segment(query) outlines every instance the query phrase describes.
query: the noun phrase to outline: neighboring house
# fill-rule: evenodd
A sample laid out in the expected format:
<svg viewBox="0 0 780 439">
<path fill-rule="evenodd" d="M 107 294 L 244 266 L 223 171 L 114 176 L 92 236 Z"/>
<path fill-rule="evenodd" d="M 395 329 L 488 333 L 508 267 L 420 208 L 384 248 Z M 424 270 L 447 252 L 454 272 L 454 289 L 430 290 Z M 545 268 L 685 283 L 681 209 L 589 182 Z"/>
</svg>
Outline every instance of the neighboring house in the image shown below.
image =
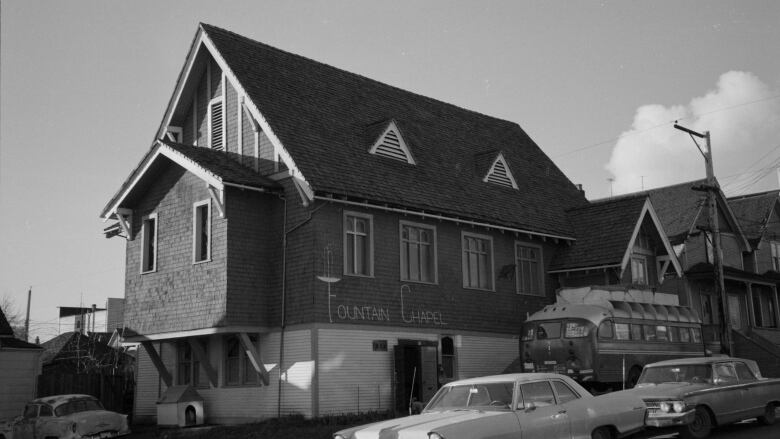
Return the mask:
<svg viewBox="0 0 780 439">
<path fill-rule="evenodd" d="M 131 356 L 125 354 L 107 345 L 112 333 L 92 333 L 85 335 L 79 332 L 67 332 L 51 339 L 41 345 L 44 350 L 41 360 L 42 375 L 54 372 L 64 372 L 78 374 L 98 373 L 108 375 L 121 375 L 129 373 L 132 369 L 133 360 Z"/>
<path fill-rule="evenodd" d="M 154 420 L 156 399 L 169 385 L 190 384 L 204 397 L 208 422 L 245 422 L 296 413 L 309 417 L 338 413 L 406 409 L 410 399 L 427 400 L 443 381 L 501 372 L 518 354 L 518 335 L 524 317 L 553 301 L 557 280 L 545 273 L 555 253 L 576 241 L 566 211 L 587 204 L 586 199 L 518 125 L 405 91 L 268 46 L 203 23 L 198 30 L 153 145 L 100 215 L 117 221 L 105 234 L 126 237 L 125 340 L 139 343 L 135 420 Z M 653 225 L 640 210 L 637 219 L 652 232 Z"/>
<path fill-rule="evenodd" d="M 14 338 L 13 330 L 1 309 L 0 311 L 0 372 L 0 388 L 2 392 L 0 396 L 0 421 L 11 419 L 22 414 L 25 403 L 36 396 L 37 377 L 40 369 L 39 359 L 43 350 L 40 346 Z"/>
</svg>

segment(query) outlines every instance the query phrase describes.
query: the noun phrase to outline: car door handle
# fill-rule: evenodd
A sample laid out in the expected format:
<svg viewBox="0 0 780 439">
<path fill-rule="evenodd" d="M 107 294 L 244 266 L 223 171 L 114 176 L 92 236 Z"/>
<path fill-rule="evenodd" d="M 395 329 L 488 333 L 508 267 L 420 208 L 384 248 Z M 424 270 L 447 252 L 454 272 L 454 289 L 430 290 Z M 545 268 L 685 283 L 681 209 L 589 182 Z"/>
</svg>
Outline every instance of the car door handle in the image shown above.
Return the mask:
<svg viewBox="0 0 780 439">
<path fill-rule="evenodd" d="M 567 412 L 567 410 L 563 409 L 559 411 L 558 414 L 566 414 Z"/>
</svg>

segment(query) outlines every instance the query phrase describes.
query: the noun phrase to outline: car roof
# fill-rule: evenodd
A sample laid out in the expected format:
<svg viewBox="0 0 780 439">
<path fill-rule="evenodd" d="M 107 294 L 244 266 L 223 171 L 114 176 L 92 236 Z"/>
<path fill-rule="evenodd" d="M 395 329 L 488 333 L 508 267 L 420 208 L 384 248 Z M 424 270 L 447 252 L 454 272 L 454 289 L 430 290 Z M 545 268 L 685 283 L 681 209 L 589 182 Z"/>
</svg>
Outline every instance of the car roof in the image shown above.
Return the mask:
<svg viewBox="0 0 780 439">
<path fill-rule="evenodd" d="M 82 394 L 67 394 L 63 395 L 57 395 L 47 396 L 35 399 L 29 403 L 42 404 L 47 404 L 55 407 L 65 403 L 73 400 L 84 399 L 88 399 L 97 400 L 96 398 L 90 395 Z"/>
<path fill-rule="evenodd" d="M 486 376 L 464 379 L 448 383 L 447 386 L 461 385 L 478 384 L 513 381 L 518 381 L 522 382 L 546 379 L 562 379 L 567 381 L 569 378 L 563 375 L 554 373 L 513 373 L 511 374 L 506 374 Z"/>
<path fill-rule="evenodd" d="M 650 367 L 672 365 L 693 365 L 697 364 L 708 365 L 721 362 L 740 361 L 747 363 L 751 362 L 753 360 L 724 356 L 716 356 L 714 357 L 705 357 L 685 358 L 666 360 L 648 364 L 644 367 Z"/>
</svg>

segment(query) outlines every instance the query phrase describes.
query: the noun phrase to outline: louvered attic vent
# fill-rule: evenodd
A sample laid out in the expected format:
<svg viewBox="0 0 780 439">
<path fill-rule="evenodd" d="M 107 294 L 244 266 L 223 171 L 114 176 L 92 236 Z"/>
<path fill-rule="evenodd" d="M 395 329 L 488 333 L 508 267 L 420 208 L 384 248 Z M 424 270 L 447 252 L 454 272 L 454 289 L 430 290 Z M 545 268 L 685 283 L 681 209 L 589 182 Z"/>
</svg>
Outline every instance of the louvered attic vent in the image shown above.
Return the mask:
<svg viewBox="0 0 780 439">
<path fill-rule="evenodd" d="M 223 105 L 221 100 L 210 103 L 210 121 L 211 149 L 224 150 L 223 135 Z"/>
<path fill-rule="evenodd" d="M 411 164 L 416 164 L 401 134 L 394 121 L 391 121 L 372 147 L 369 152 L 373 154 L 401 161 Z"/>
<path fill-rule="evenodd" d="M 501 153 L 499 153 L 483 181 L 496 184 L 507 187 L 518 189 L 518 187 L 506 162 L 506 161 Z"/>
</svg>

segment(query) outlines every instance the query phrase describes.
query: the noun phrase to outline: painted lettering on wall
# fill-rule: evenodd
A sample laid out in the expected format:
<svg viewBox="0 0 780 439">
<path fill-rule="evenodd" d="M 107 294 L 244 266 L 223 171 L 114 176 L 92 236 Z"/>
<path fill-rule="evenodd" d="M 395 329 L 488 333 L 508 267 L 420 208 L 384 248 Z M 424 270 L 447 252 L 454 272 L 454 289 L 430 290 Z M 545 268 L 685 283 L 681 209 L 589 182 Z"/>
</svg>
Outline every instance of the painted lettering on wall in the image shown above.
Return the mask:
<svg viewBox="0 0 780 439">
<path fill-rule="evenodd" d="M 447 323 L 443 321 L 441 312 L 422 308 L 414 309 L 406 309 L 404 302 L 404 292 L 411 293 L 411 289 L 407 284 L 402 285 L 400 290 L 401 306 L 401 315 L 404 323 L 411 324 L 428 324 L 440 326 L 446 325 Z"/>
<path fill-rule="evenodd" d="M 388 308 L 385 308 L 373 306 L 351 306 L 340 304 L 337 308 L 337 314 L 339 319 L 344 320 L 359 320 L 382 321 L 390 321 L 390 313 Z"/>
</svg>

